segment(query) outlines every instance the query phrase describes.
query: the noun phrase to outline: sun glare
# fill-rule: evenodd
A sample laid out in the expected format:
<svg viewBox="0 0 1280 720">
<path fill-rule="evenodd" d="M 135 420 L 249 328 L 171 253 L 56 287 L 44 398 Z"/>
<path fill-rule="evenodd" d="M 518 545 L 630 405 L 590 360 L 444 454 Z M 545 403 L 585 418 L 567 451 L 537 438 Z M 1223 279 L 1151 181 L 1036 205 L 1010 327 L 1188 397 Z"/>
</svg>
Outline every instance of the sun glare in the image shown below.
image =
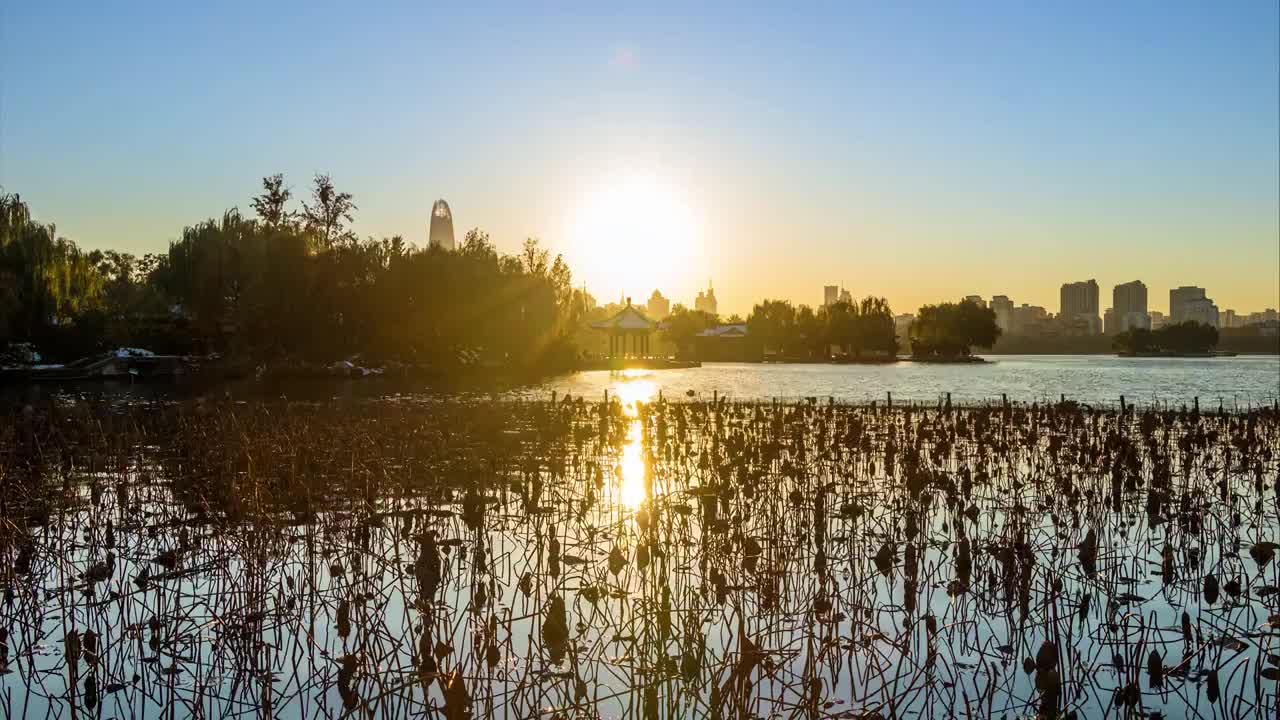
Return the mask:
<svg viewBox="0 0 1280 720">
<path fill-rule="evenodd" d="M 567 230 L 568 241 L 577 249 L 588 277 L 635 294 L 638 302 L 643 300 L 638 296 L 656 287 L 669 287 L 696 256 L 700 244 L 699 229 L 689 205 L 687 192 L 653 174 L 628 174 L 609 178 L 590 187 L 576 205 Z"/>
<path fill-rule="evenodd" d="M 648 371 L 626 370 L 624 374 L 625 381 L 614 386 L 614 391 L 628 417 L 632 418 L 627 437 L 619 463 L 620 471 L 620 498 L 625 506 L 634 509 L 652 497 L 651 478 L 648 473 L 644 458 L 643 428 L 638 416 L 637 402 L 646 403 L 656 398 L 657 384 L 647 377 Z"/>
</svg>

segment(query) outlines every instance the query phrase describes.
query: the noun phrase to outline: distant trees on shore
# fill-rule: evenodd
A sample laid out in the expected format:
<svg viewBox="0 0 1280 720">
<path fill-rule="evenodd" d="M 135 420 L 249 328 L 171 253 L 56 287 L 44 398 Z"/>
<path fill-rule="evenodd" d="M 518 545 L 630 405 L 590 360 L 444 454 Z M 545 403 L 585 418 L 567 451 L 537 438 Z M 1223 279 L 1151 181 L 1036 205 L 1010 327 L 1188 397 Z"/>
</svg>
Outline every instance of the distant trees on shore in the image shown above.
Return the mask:
<svg viewBox="0 0 1280 720">
<path fill-rule="evenodd" d="M 70 357 L 121 345 L 144 345 L 160 352 L 223 351 L 257 358 L 290 357 L 329 361 L 354 354 L 412 362 L 451 363 L 460 355 L 519 365 L 571 363 L 574 353 L 566 335 L 582 314 L 582 292 L 573 290 L 571 272 L 561 256 L 553 257 L 531 238 L 517 255 L 499 254 L 485 232 L 472 229 L 456 252 L 415 247 L 400 237 L 361 240 L 348 228 L 357 207 L 351 195 L 337 190 L 327 176 L 316 176 L 310 198 L 296 210 L 283 176 L 265 177 L 262 193 L 251 201 L 256 217 L 248 218 L 235 209 L 185 229 L 165 253 L 140 258 L 116 252 L 85 253 L 68 240 L 57 238 L 53 226 L 32 222 L 27 206 L 15 195 L 0 196 L 0 340 L 29 339 L 48 352 Z"/>
<path fill-rule="evenodd" d="M 857 359 L 867 353 L 896 355 L 898 347 L 892 311 L 884 298 L 867 297 L 856 303 L 838 303 L 813 309 L 807 305 L 793 306 L 789 301 L 765 300 L 755 306 L 746 320 L 749 335 L 769 352 L 785 357 L 813 359 L 827 359 L 834 348 Z"/>
<path fill-rule="evenodd" d="M 956 303 L 943 303 L 921 307 L 911 325 L 910 332 L 912 352 L 915 357 L 926 359 L 951 360 L 969 357 L 973 347 L 991 348 L 1002 333 L 995 320 L 995 314 L 992 309 L 983 307 L 969 300 Z"/>
<path fill-rule="evenodd" d="M 1219 334 L 1216 328 L 1193 321 L 1186 322 L 1167 325 L 1154 331 L 1143 328 L 1133 328 L 1116 336 L 1113 341 L 1113 347 L 1119 351 L 1137 354 L 1146 353 L 1207 353 L 1218 345 Z"/>
</svg>

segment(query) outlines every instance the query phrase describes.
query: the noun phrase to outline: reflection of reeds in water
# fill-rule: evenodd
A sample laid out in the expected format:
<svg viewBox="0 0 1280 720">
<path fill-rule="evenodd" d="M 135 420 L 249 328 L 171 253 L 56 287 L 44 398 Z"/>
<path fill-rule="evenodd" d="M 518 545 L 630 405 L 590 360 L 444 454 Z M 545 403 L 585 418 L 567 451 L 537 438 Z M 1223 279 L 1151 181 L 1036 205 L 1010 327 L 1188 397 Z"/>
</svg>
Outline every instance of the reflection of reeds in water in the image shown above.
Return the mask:
<svg viewBox="0 0 1280 720">
<path fill-rule="evenodd" d="M 0 701 L 7 716 L 83 713 L 102 717 L 227 716 L 647 717 L 1079 716 L 1151 714 L 1270 718 L 1277 708 L 1280 615 L 1275 544 L 1280 527 L 1280 417 L 1273 411 L 1233 414 L 1103 412 L 1073 405 L 957 409 L 662 402 L 637 382 L 607 406 L 579 401 L 214 405 L 9 409 L 0 421 L 3 587 L 0 615 Z"/>
</svg>

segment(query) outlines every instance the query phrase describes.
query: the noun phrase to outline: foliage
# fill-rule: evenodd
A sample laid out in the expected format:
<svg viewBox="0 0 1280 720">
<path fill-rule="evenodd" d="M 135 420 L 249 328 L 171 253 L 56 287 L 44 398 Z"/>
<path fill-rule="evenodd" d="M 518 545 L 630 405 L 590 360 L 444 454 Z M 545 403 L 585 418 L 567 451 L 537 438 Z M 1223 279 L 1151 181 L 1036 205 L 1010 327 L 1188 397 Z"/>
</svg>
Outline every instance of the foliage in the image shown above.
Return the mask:
<svg viewBox="0 0 1280 720">
<path fill-rule="evenodd" d="M 719 322 L 716 316 L 701 310 L 691 310 L 681 304 L 677 304 L 666 319 L 664 327 L 661 333 L 661 339 L 674 346 L 677 356 L 688 356 L 693 352 L 696 335 L 701 332 L 714 326 Z"/>
<path fill-rule="evenodd" d="M 1182 323 L 1167 325 L 1154 331 L 1143 328 L 1133 328 L 1116 336 L 1113 341 L 1113 346 L 1123 352 L 1136 353 L 1205 353 L 1217 346 L 1219 338 L 1218 329 L 1191 320 Z"/>
<path fill-rule="evenodd" d="M 14 338 L 39 339 L 82 313 L 101 308 L 105 289 L 103 279 L 94 262 L 71 241 L 57 236 L 55 226 L 32 221 L 27 205 L 16 195 L 0 194 L 0 288 L 0 341 Z"/>
<path fill-rule="evenodd" d="M 973 346 L 990 348 L 1002 333 L 995 321 L 995 314 L 993 310 L 967 300 L 957 303 L 947 303 L 923 306 L 912 323 L 910 333 L 913 355 L 923 358 L 952 359 L 969 356 Z"/>
<path fill-rule="evenodd" d="M 485 232 L 470 230 L 457 251 L 412 246 L 400 237 L 359 240 L 349 228 L 356 206 L 352 194 L 339 191 L 327 175 L 316 176 L 310 199 L 299 212 L 290 207 L 292 195 L 281 174 L 263 178 L 263 193 L 251 200 L 256 216 L 248 219 L 236 209 L 186 228 L 165 253 L 140 259 L 112 250 L 83 254 L 70 241 L 56 239 L 52 227 L 31 222 L 26 206 L 12 196 L 0 196 L 0 278 L 6 278 L 0 297 L 0 339 L 31 339 L 44 346 L 51 327 L 77 336 L 64 353 L 84 353 L 110 346 L 137 345 L 163 352 L 220 351 L 251 358 L 291 357 L 325 362 L 360 354 L 380 359 L 443 365 L 478 362 L 522 366 L 565 365 L 575 354 L 567 335 L 585 315 L 584 293 L 573 290 L 571 271 L 561 256 L 552 257 L 535 239 L 527 240 L 519 255 L 500 255 Z"/>
<path fill-rule="evenodd" d="M 826 359 L 832 346 L 855 357 L 861 357 L 866 351 L 894 355 L 898 349 L 892 312 L 885 298 L 866 297 L 860 303 L 837 303 L 814 310 L 805 304 L 795 308 L 787 301 L 766 300 L 756 305 L 747 320 L 749 333 L 760 341 L 768 350 L 784 356 Z"/>
</svg>

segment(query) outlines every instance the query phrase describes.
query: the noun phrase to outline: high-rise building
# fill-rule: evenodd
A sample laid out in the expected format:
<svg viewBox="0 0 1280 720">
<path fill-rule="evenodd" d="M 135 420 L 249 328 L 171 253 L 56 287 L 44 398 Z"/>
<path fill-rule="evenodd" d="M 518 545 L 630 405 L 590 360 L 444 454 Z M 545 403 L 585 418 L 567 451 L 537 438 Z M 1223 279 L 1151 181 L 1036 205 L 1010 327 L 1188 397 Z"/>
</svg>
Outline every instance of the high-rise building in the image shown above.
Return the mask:
<svg viewBox="0 0 1280 720">
<path fill-rule="evenodd" d="M 717 315 L 717 301 L 714 294 L 714 290 L 709 280 L 708 289 L 704 292 L 700 291 L 695 299 L 694 306 L 696 310 L 703 311 L 713 315 Z"/>
<path fill-rule="evenodd" d="M 836 304 L 839 300 L 839 287 L 835 285 L 826 285 L 824 288 L 824 306 L 830 306 Z"/>
<path fill-rule="evenodd" d="M 998 295 L 992 298 L 990 305 L 995 314 L 996 323 L 1003 333 L 1009 334 L 1012 330 L 1013 324 L 1014 305 L 1008 296 Z"/>
<path fill-rule="evenodd" d="M 1232 309 L 1228 309 L 1221 313 L 1220 319 L 1222 328 L 1234 328 L 1243 326 L 1236 312 Z"/>
<path fill-rule="evenodd" d="M 1218 308 L 1212 300 L 1206 297 L 1187 301 L 1182 305 L 1183 317 L 1183 322 L 1191 321 L 1217 328 L 1219 324 L 1219 313 Z"/>
<path fill-rule="evenodd" d="M 1114 333 L 1124 332 L 1136 328 L 1149 329 L 1151 324 L 1148 312 L 1148 296 L 1147 287 L 1139 279 L 1130 282 L 1116 285 L 1113 289 L 1113 314 Z M 1109 330 L 1107 334 L 1114 334 Z"/>
<path fill-rule="evenodd" d="M 1193 286 L 1183 286 L 1170 290 L 1170 306 L 1169 321 L 1172 325 L 1188 321 L 1194 321 L 1214 327 L 1218 327 L 1218 308 L 1207 296 L 1204 288 Z"/>
<path fill-rule="evenodd" d="M 1149 311 L 1148 316 L 1149 314 L 1150 329 L 1157 330 L 1168 324 L 1168 316 L 1161 312 L 1157 311 Z"/>
<path fill-rule="evenodd" d="M 429 245 L 435 246 L 451 251 L 455 249 L 454 231 L 450 209 L 445 199 L 439 199 L 433 204 L 429 228 Z"/>
<path fill-rule="evenodd" d="M 1119 329 L 1114 308 L 1108 306 L 1103 313 L 1103 322 L 1104 334 L 1111 335 L 1121 332 Z"/>
<path fill-rule="evenodd" d="M 1064 326 L 1079 328 L 1088 334 L 1099 334 L 1102 329 L 1099 314 L 1099 289 L 1095 280 L 1091 280 L 1062 284 L 1060 292 L 1060 319 Z"/>
<path fill-rule="evenodd" d="M 985 300 L 981 296 L 977 295 L 970 295 L 963 297 L 964 301 L 968 301 L 973 303 L 979 306 L 984 308 L 987 306 Z"/>
<path fill-rule="evenodd" d="M 647 314 L 651 320 L 661 320 L 670 315 L 670 301 L 661 294 L 659 290 L 655 289 L 648 300 L 646 307 Z"/>
<path fill-rule="evenodd" d="M 841 288 L 839 298 L 840 303 L 853 304 L 853 299 L 851 293 L 848 289 Z"/>
</svg>

